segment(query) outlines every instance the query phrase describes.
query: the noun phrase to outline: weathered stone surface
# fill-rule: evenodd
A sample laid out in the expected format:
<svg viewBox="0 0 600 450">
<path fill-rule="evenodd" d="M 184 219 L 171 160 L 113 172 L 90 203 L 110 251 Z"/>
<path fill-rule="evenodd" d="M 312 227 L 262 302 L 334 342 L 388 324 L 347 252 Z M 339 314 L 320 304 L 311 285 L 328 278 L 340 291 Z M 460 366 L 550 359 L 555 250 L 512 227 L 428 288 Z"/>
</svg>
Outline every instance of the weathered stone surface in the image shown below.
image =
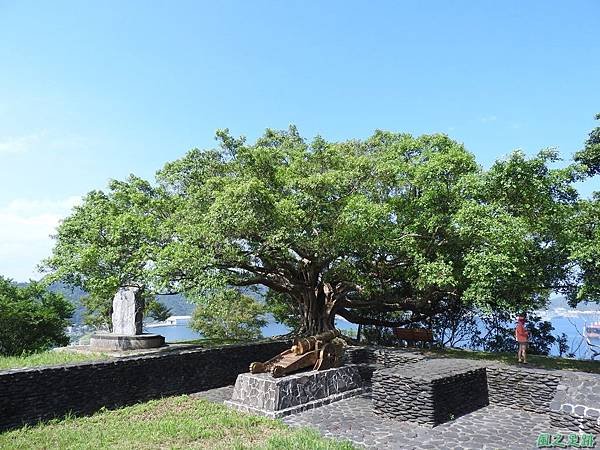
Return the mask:
<svg viewBox="0 0 600 450">
<path fill-rule="evenodd" d="M 113 334 L 120 335 L 137 335 L 142 334 L 142 325 L 144 304 L 140 288 L 131 286 L 132 287 L 120 287 L 113 299 L 113 312 L 112 316 Z"/>
<path fill-rule="evenodd" d="M 119 335 L 111 333 L 96 333 L 91 336 L 90 343 L 90 349 L 100 351 L 111 351 L 134 350 L 147 349 L 160 347 L 165 344 L 165 340 L 164 336 L 155 334 L 123 335 Z"/>
<path fill-rule="evenodd" d="M 345 355 L 345 361 L 357 366 L 364 382 L 370 382 L 374 371 L 386 367 L 392 367 L 404 364 L 407 364 L 426 359 L 423 355 L 413 352 L 407 350 L 389 347 L 378 347 L 368 346 L 364 347 L 352 346 L 346 348 Z"/>
<path fill-rule="evenodd" d="M 319 371 L 311 371 L 298 373 L 279 378 L 273 378 L 269 373 L 261 373 L 257 374 L 245 373 L 238 375 L 232 397 L 228 404 L 238 409 L 244 410 L 271 417 L 280 417 L 294 413 L 304 409 L 312 408 L 363 392 L 362 381 L 357 367 L 348 365 L 342 367 Z"/>
</svg>

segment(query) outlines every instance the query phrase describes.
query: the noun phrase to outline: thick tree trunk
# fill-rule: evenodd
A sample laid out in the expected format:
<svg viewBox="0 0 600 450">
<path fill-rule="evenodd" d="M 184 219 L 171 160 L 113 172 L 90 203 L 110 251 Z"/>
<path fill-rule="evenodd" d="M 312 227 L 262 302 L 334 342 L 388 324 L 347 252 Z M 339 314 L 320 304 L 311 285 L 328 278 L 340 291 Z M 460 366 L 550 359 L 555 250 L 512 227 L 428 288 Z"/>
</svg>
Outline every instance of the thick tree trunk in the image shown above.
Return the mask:
<svg viewBox="0 0 600 450">
<path fill-rule="evenodd" d="M 299 297 L 300 309 L 302 312 L 302 321 L 301 334 L 308 335 L 314 335 L 325 331 L 329 331 L 335 329 L 334 318 L 334 303 L 332 299 L 332 292 L 324 284 L 320 284 L 313 289 L 309 289 L 303 292 Z"/>
</svg>

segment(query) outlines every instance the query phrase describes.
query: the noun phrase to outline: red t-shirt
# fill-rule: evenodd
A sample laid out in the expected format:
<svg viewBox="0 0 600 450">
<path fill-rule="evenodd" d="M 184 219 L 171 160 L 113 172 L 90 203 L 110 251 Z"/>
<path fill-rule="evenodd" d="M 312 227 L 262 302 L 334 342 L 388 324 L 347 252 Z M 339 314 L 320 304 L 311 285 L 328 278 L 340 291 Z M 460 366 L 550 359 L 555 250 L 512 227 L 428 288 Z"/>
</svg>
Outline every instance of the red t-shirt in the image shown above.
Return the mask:
<svg viewBox="0 0 600 450">
<path fill-rule="evenodd" d="M 527 342 L 528 340 L 529 333 L 528 332 L 525 328 L 523 323 L 518 323 L 516 329 L 516 338 L 518 342 Z"/>
</svg>

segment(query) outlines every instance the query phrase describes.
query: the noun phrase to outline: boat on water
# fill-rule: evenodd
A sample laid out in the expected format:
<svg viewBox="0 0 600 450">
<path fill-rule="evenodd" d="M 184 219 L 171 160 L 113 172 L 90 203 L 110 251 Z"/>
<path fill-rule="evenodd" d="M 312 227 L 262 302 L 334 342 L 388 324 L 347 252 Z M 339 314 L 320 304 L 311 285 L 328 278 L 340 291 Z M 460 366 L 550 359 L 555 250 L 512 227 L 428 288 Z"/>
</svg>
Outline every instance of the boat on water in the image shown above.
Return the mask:
<svg viewBox="0 0 600 450">
<path fill-rule="evenodd" d="M 600 340 L 600 321 L 587 325 L 584 326 L 584 336 L 589 340 Z"/>
</svg>

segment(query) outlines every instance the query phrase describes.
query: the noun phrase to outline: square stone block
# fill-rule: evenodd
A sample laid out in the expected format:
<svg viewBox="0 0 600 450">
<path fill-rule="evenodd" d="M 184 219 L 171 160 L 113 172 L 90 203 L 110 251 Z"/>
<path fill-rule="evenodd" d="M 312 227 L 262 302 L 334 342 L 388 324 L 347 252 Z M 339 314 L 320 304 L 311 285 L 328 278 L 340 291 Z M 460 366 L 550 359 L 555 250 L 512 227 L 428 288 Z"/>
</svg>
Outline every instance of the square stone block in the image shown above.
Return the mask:
<svg viewBox="0 0 600 450">
<path fill-rule="evenodd" d="M 374 372 L 372 389 L 374 412 L 390 418 L 431 426 L 435 426 L 488 405 L 488 394 L 486 372 L 484 367 L 477 366 L 467 361 L 455 360 L 433 359 L 405 365 L 382 369 Z"/>
<path fill-rule="evenodd" d="M 345 366 L 321 371 L 310 371 L 293 374 L 280 378 L 274 378 L 268 373 L 253 374 L 245 373 L 238 375 L 231 400 L 224 403 L 237 409 L 275 418 L 281 417 L 316 407 L 362 393 L 363 392 L 362 379 L 356 366 Z"/>
</svg>

